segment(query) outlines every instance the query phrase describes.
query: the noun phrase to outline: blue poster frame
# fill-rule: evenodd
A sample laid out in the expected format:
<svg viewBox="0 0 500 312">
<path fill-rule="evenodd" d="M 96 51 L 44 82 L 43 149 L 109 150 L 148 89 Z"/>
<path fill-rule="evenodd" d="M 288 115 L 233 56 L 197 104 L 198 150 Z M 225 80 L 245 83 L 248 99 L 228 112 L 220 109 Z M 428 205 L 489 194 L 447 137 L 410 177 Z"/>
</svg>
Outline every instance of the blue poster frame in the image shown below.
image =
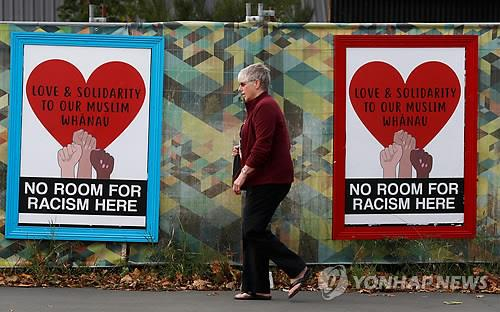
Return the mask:
<svg viewBox="0 0 500 312">
<path fill-rule="evenodd" d="M 8 149 L 7 189 L 6 196 L 6 221 L 5 236 L 9 239 L 35 239 L 58 240 L 96 241 L 127 242 L 157 242 L 159 233 L 160 177 L 163 90 L 164 52 L 164 37 L 74 34 L 33 33 L 15 32 L 11 34 L 11 57 L 10 82 Z M 27 226 L 18 224 L 19 216 L 20 153 L 21 141 L 23 77 L 24 45 L 91 47 L 151 49 L 150 83 L 149 134 L 148 157 L 146 227 L 139 229 L 103 227 L 96 228 L 71 226 Z"/>
</svg>

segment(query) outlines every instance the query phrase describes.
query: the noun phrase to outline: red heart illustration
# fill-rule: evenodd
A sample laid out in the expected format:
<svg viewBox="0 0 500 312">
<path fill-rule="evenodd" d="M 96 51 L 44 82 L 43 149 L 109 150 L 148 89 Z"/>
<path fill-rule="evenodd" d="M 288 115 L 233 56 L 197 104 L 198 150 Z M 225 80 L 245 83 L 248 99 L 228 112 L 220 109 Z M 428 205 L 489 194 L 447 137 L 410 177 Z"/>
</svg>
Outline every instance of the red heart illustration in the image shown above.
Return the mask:
<svg viewBox="0 0 500 312">
<path fill-rule="evenodd" d="M 422 63 L 413 70 L 405 83 L 397 69 L 385 62 L 375 61 L 361 66 L 355 73 L 350 83 L 349 90 L 350 99 L 354 109 L 365 126 L 376 139 L 385 147 L 393 143 L 394 133 L 402 129 L 415 137 L 417 147 L 424 148 L 440 131 L 448 121 L 457 107 L 461 91 L 459 81 L 454 71 L 444 63 L 436 61 Z"/>
<path fill-rule="evenodd" d="M 26 90 L 28 100 L 34 113 L 52 136 L 63 146 L 72 142 L 73 132 L 84 129 L 97 139 L 97 149 L 104 149 L 116 139 L 128 126 L 133 120 L 143 105 L 145 96 L 145 84 L 139 72 L 132 66 L 124 62 L 114 61 L 103 64 L 96 68 L 86 83 L 79 69 L 67 61 L 56 59 L 52 59 L 40 63 L 31 73 L 27 81 Z"/>
</svg>

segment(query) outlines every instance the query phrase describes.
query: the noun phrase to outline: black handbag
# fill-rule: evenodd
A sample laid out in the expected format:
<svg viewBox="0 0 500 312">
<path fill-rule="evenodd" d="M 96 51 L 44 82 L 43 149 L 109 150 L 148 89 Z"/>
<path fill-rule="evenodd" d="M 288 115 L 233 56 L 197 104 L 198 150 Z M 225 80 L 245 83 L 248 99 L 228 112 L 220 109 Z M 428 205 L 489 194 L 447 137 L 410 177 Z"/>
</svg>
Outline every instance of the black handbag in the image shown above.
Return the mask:
<svg viewBox="0 0 500 312">
<path fill-rule="evenodd" d="M 236 154 L 233 159 L 232 178 L 232 182 L 234 182 L 238 177 L 241 171 L 241 159 L 239 154 Z"/>
</svg>

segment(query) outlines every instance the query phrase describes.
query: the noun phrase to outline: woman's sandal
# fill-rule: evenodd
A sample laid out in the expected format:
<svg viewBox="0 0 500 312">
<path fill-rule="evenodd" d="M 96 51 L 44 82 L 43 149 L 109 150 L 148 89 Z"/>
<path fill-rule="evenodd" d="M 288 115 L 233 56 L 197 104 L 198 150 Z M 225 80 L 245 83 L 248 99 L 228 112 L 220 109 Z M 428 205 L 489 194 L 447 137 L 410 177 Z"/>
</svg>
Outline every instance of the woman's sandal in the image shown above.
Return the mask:
<svg viewBox="0 0 500 312">
<path fill-rule="evenodd" d="M 235 300 L 271 300 L 273 296 L 269 295 L 252 294 L 248 293 L 239 293 L 240 294 L 236 294 L 234 297 Z"/>
<path fill-rule="evenodd" d="M 305 272 L 303 277 L 298 279 L 291 284 L 290 291 L 288 295 L 288 299 L 290 299 L 294 297 L 301 289 L 301 288 L 308 280 L 311 276 L 312 272 L 312 270 L 308 268 L 306 268 L 306 272 Z"/>
</svg>

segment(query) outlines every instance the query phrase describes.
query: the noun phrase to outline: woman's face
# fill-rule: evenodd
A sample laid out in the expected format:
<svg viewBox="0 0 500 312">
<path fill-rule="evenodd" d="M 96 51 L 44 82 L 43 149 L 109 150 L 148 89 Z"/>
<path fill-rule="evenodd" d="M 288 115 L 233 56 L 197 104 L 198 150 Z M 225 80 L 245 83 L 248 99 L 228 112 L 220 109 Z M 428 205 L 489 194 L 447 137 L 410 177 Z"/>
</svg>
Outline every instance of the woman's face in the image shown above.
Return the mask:
<svg viewBox="0 0 500 312">
<path fill-rule="evenodd" d="M 238 89 L 241 94 L 243 97 L 245 102 L 251 101 L 252 100 L 257 97 L 260 93 L 259 86 L 260 88 L 260 81 L 258 80 L 249 80 L 247 81 L 240 81 L 239 87 Z"/>
</svg>

